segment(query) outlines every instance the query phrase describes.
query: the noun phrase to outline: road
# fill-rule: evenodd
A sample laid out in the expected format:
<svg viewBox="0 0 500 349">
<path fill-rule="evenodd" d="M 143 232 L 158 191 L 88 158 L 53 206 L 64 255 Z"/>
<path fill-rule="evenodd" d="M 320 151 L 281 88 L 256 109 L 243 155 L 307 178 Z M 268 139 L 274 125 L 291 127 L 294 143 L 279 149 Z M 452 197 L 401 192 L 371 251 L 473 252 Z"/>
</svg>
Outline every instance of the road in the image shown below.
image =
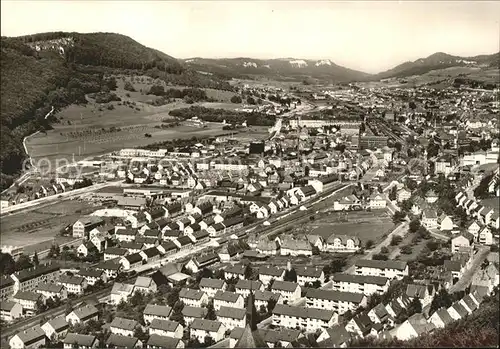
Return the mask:
<svg viewBox="0 0 500 349">
<path fill-rule="evenodd" d="M 95 184 L 87 187 L 68 191 L 57 195 L 53 195 L 30 201 L 16 205 L 10 206 L 6 208 L 1 210 L 0 215 L 3 216 L 9 214 L 21 213 L 25 213 L 31 209 L 37 209 L 41 208 L 40 205 L 51 204 L 56 201 L 63 199 L 67 199 L 78 196 L 83 194 L 101 189 L 108 186 L 118 186 L 122 185 L 123 181 L 121 179 L 120 181 L 108 182 Z"/>
<path fill-rule="evenodd" d="M 478 251 L 473 257 L 473 260 L 471 266 L 464 274 L 455 285 L 451 286 L 448 292 L 451 293 L 458 292 L 466 289 L 469 285 L 473 276 L 477 271 L 480 267 L 482 263 L 486 258 L 489 254 L 490 250 L 489 246 L 481 246 Z"/>
</svg>

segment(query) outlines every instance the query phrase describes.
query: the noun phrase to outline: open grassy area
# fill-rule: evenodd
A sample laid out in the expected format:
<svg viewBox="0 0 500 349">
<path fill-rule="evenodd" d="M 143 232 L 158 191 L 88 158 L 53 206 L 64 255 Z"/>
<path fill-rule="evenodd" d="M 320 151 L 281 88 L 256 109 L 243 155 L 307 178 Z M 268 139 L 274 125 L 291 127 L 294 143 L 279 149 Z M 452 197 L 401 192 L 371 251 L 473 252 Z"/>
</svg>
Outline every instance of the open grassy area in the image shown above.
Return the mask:
<svg viewBox="0 0 500 349">
<path fill-rule="evenodd" d="M 377 216 L 370 212 L 366 213 L 368 214 L 354 212 L 347 215 L 347 222 L 342 222 L 345 218 L 335 214 L 330 215 L 309 225 L 309 228 L 312 234 L 317 234 L 326 239 L 333 234 L 353 236 L 358 237 L 363 244 L 369 240 L 378 241 L 391 230 L 394 226 L 389 217 L 383 215 Z"/>
<path fill-rule="evenodd" d="M 2 245 L 23 246 L 35 245 L 53 239 L 59 232 L 61 228 L 73 223 L 81 216 L 92 212 L 97 209 L 88 203 L 75 200 L 66 200 L 32 211 L 27 214 L 22 213 L 9 215 L 2 218 L 1 241 Z"/>
</svg>

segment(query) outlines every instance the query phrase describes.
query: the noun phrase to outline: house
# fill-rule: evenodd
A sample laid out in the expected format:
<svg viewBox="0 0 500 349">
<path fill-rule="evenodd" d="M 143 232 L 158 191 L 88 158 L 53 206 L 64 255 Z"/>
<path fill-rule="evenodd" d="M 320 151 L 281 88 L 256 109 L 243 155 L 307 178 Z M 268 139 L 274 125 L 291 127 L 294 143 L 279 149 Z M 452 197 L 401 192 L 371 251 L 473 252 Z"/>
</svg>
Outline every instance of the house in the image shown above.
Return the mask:
<svg viewBox="0 0 500 349">
<path fill-rule="evenodd" d="M 90 269 L 82 269 L 78 272 L 79 276 L 83 277 L 87 281 L 87 285 L 92 286 L 99 282 L 106 283 L 107 281 L 107 277 L 106 273 L 102 270 L 92 269 L 88 268 Z"/>
<path fill-rule="evenodd" d="M 143 344 L 142 343 L 139 339 L 134 337 L 124 336 L 112 333 L 106 342 L 106 348 L 121 349 L 125 349 L 123 348 L 130 349 L 139 348 L 143 348 Z"/>
<path fill-rule="evenodd" d="M 182 311 L 181 311 L 187 326 L 191 326 L 189 325 L 196 319 L 205 319 L 205 318 L 207 314 L 207 308 L 197 307 L 187 306 L 187 305 L 183 307 Z"/>
<path fill-rule="evenodd" d="M 454 320 L 459 320 L 466 317 L 468 314 L 468 312 L 464 306 L 458 301 L 452 304 L 447 310 L 449 314 L 452 318 Z"/>
<path fill-rule="evenodd" d="M 145 309 L 143 313 L 144 321 L 146 325 L 150 324 L 154 319 L 163 320 L 168 320 L 172 312 L 172 308 L 166 305 L 158 305 L 148 304 Z"/>
<path fill-rule="evenodd" d="M 275 280 L 272 285 L 270 291 L 274 293 L 278 293 L 282 295 L 284 303 L 285 304 L 294 302 L 300 298 L 301 294 L 301 287 L 296 283 L 287 281 Z"/>
<path fill-rule="evenodd" d="M 469 233 L 476 238 L 478 238 L 479 234 L 479 232 L 482 228 L 482 225 L 477 221 L 473 221 L 469 226 L 467 229 L 468 233 Z"/>
<path fill-rule="evenodd" d="M 438 217 L 436 211 L 432 209 L 425 209 L 423 212 L 421 221 L 423 226 L 428 229 L 430 229 L 438 227 Z"/>
<path fill-rule="evenodd" d="M 6 322 L 10 322 L 23 316 L 23 308 L 21 304 L 20 303 L 8 300 L 5 300 L 0 302 L 1 320 Z"/>
<path fill-rule="evenodd" d="M 385 198 L 380 194 L 375 193 L 370 196 L 369 207 L 372 209 L 381 209 L 385 208 L 387 203 L 386 202 Z"/>
<path fill-rule="evenodd" d="M 435 203 L 438 199 L 439 198 L 435 191 L 431 189 L 431 190 L 428 191 L 425 196 L 425 199 L 427 203 L 431 204 Z"/>
<path fill-rule="evenodd" d="M 471 235 L 467 233 L 463 233 L 453 238 L 451 242 L 451 253 L 455 253 L 459 252 L 462 248 L 472 248 L 474 245 L 474 237 Z"/>
<path fill-rule="evenodd" d="M 367 275 L 356 275 L 340 273 L 337 273 L 332 276 L 332 282 L 333 290 L 345 292 L 362 293 L 368 296 L 374 293 L 381 294 L 385 293 L 388 289 L 390 283 L 390 279 L 386 277 Z"/>
<path fill-rule="evenodd" d="M 244 327 L 246 322 L 246 308 L 239 308 L 222 306 L 216 311 L 217 321 L 221 322 L 226 329 L 231 330 L 236 327 Z"/>
<path fill-rule="evenodd" d="M 149 293 L 153 293 L 157 292 L 157 285 L 151 277 L 147 276 L 138 276 L 134 284 L 134 293 L 138 291 L 143 293 L 144 294 Z"/>
<path fill-rule="evenodd" d="M 194 273 L 196 273 L 200 270 L 220 261 L 218 254 L 214 253 L 208 253 L 206 254 L 201 256 L 197 256 L 193 258 L 186 264 L 186 268 L 190 270 Z"/>
<path fill-rule="evenodd" d="M 434 287 L 432 285 L 414 284 L 407 285 L 405 294 L 412 300 L 414 299 L 418 299 L 424 309 L 428 305 L 430 305 L 434 297 L 435 293 Z"/>
<path fill-rule="evenodd" d="M 6 300 L 10 298 L 14 293 L 14 289 L 15 283 L 12 277 L 10 276 L 0 276 L 0 300 Z"/>
<path fill-rule="evenodd" d="M 44 297 L 39 293 L 28 291 L 19 291 L 13 296 L 12 300 L 20 304 L 23 308 L 23 312 L 29 314 L 33 314 L 38 308 L 40 303 L 44 303 Z"/>
<path fill-rule="evenodd" d="M 379 303 L 368 312 L 368 316 L 372 322 L 373 323 L 384 323 L 389 320 L 390 315 L 383 303 Z"/>
<path fill-rule="evenodd" d="M 227 286 L 224 280 L 217 279 L 203 278 L 200 281 L 199 286 L 200 290 L 204 292 L 209 296 L 207 297 L 213 298 L 217 291 L 225 291 L 227 287 Z"/>
<path fill-rule="evenodd" d="M 119 259 L 114 259 L 106 261 L 100 263 L 95 266 L 96 269 L 104 271 L 108 280 L 113 279 L 115 279 L 118 275 L 123 269 L 122 264 L 121 264 Z"/>
<path fill-rule="evenodd" d="M 336 235 L 332 234 L 332 235 L 328 237 L 326 243 L 326 247 L 327 251 L 336 252 L 354 252 L 360 249 L 361 245 L 360 241 L 357 237 L 353 237 L 345 235 Z"/>
<path fill-rule="evenodd" d="M 121 242 L 133 242 L 139 234 L 137 230 L 135 229 L 129 228 L 125 228 L 127 229 L 120 229 L 115 232 L 115 239 Z"/>
<path fill-rule="evenodd" d="M 132 337 L 134 334 L 136 328 L 141 325 L 137 322 L 138 321 L 119 317 L 114 317 L 110 325 L 110 332 L 113 334 L 117 334 L 119 335 Z"/>
<path fill-rule="evenodd" d="M 449 313 L 447 309 L 442 307 L 436 311 L 429 317 L 428 322 L 432 323 L 436 328 L 443 328 L 445 327 L 454 321 L 454 320 Z"/>
<path fill-rule="evenodd" d="M 361 314 L 354 317 L 346 324 L 345 328 L 347 332 L 350 332 L 362 338 L 370 334 L 371 329 L 373 325 L 373 324 L 368 316 L 366 315 Z"/>
<path fill-rule="evenodd" d="M 111 260 L 111 259 L 120 258 L 126 256 L 128 252 L 127 249 L 115 247 L 108 247 L 104 252 L 104 261 Z"/>
<path fill-rule="evenodd" d="M 397 328 L 396 333 L 396 338 L 400 340 L 409 340 L 417 337 L 424 333 L 429 334 L 433 332 L 436 327 L 432 322 L 428 322 L 425 318 L 421 313 L 416 313 L 409 318 L 402 324 Z"/>
<path fill-rule="evenodd" d="M 149 338 L 146 344 L 146 349 L 166 349 L 183 348 L 185 347 L 184 343 L 181 339 L 172 337 L 168 337 L 155 334 L 154 334 L 149 337 Z"/>
<path fill-rule="evenodd" d="M 275 293 L 266 290 L 262 291 L 257 290 L 254 294 L 254 302 L 256 309 L 260 311 L 263 307 L 267 311 L 269 303 L 269 301 L 273 301 L 275 305 L 276 304 L 283 304 L 283 298 L 280 293 Z"/>
<path fill-rule="evenodd" d="M 55 263 L 51 263 L 47 264 L 41 265 L 19 271 L 11 275 L 11 278 L 15 281 L 12 289 L 14 295 L 19 291 L 35 291 L 38 285 L 43 282 L 50 283 L 56 282 L 58 280 L 60 273 L 60 266 Z"/>
<path fill-rule="evenodd" d="M 263 283 L 266 288 L 272 280 L 277 280 L 282 281 L 284 280 L 285 270 L 274 266 L 265 265 L 260 267 L 259 268 L 259 280 Z"/>
<path fill-rule="evenodd" d="M 282 304 L 277 304 L 273 310 L 272 321 L 273 326 L 281 327 L 291 329 L 303 329 L 309 332 L 314 332 L 320 329 L 332 327 L 338 320 L 338 315 L 333 311 L 321 309 L 300 307 L 293 306 Z"/>
<path fill-rule="evenodd" d="M 157 335 L 171 337 L 175 338 L 182 339 L 183 335 L 183 331 L 184 329 L 182 325 L 177 322 L 173 321 L 157 319 L 154 319 L 149 326 L 149 334 L 152 335 L 156 334 Z"/>
<path fill-rule="evenodd" d="M 316 341 L 320 347 L 337 348 L 346 348 L 351 340 L 351 335 L 344 327 L 339 325 L 336 325 L 331 328 L 322 329 L 320 334 Z"/>
<path fill-rule="evenodd" d="M 63 285 L 59 284 L 51 283 L 39 283 L 38 288 L 37 287 L 36 292 L 42 294 L 42 295 L 45 299 L 49 299 L 50 298 L 54 300 L 57 298 L 61 300 L 63 300 L 67 299 L 68 295 L 68 293 L 66 289 Z"/>
<path fill-rule="evenodd" d="M 45 333 L 39 325 L 34 325 L 36 326 L 17 332 L 9 341 L 9 345 L 11 349 L 33 349 L 38 348 L 46 344 L 47 338 Z"/>
<path fill-rule="evenodd" d="M 63 341 L 63 349 L 87 349 L 98 348 L 99 344 L 99 341 L 96 336 L 92 335 L 86 335 L 74 333 L 67 333 Z"/>
<path fill-rule="evenodd" d="M 116 282 L 115 284 L 114 282 L 110 295 L 110 300 L 112 304 L 117 305 L 122 302 L 127 302 L 129 297 L 131 297 L 134 291 L 134 285 L 124 283 L 120 283 Z"/>
<path fill-rule="evenodd" d="M 397 202 L 400 203 L 411 198 L 411 192 L 405 188 L 403 188 L 397 191 Z"/>
<path fill-rule="evenodd" d="M 481 244 L 491 246 L 493 243 L 493 235 L 490 228 L 488 227 L 483 227 L 480 232 L 478 238 L 478 242 Z"/>
<path fill-rule="evenodd" d="M 235 286 L 235 292 L 242 295 L 245 299 L 249 296 L 250 292 L 262 291 L 265 289 L 263 284 L 259 281 L 249 280 L 238 280 L 238 281 Z"/>
<path fill-rule="evenodd" d="M 217 321 L 202 319 L 194 319 L 190 326 L 190 337 L 196 337 L 201 344 L 205 341 L 205 337 L 208 336 L 212 338 L 216 342 L 218 342 L 224 338 L 224 334 L 226 330 L 225 326 L 221 322 Z"/>
<path fill-rule="evenodd" d="M 95 228 L 99 226 L 104 225 L 104 221 L 101 217 L 95 216 L 86 216 L 88 217 L 83 217 L 78 220 L 73 224 L 72 229 L 72 233 L 73 237 L 80 238 L 88 238 L 88 233 Z"/>
<path fill-rule="evenodd" d="M 60 315 L 60 316 L 53 318 L 46 322 L 41 326 L 45 333 L 47 338 L 51 339 L 53 338 L 60 339 L 65 337 L 68 332 L 69 324 L 66 320 L 64 315 Z"/>
<path fill-rule="evenodd" d="M 243 251 L 240 247 L 239 247 L 235 245 L 225 245 L 218 253 L 219 257 L 221 261 L 229 261 L 233 258 L 238 258 Z"/>
<path fill-rule="evenodd" d="M 462 298 L 459 302 L 467 311 L 470 314 L 475 311 L 478 307 L 478 305 L 474 299 L 470 294 L 468 294 Z"/>
<path fill-rule="evenodd" d="M 215 310 L 219 310 L 221 307 L 225 307 L 244 308 L 244 297 L 240 294 L 234 292 L 224 291 L 217 291 L 213 298 L 213 305 Z"/>
<path fill-rule="evenodd" d="M 303 240 L 295 239 L 290 237 L 286 237 L 281 239 L 280 248 L 280 254 L 283 255 L 297 256 L 301 255 L 308 256 L 312 256 L 312 248 L 307 240 Z"/>
<path fill-rule="evenodd" d="M 74 325 L 78 323 L 86 323 L 90 320 L 96 320 L 97 322 L 98 316 L 98 311 L 96 307 L 92 305 L 84 305 L 74 310 L 66 316 L 66 321 L 69 323 Z"/>
<path fill-rule="evenodd" d="M 57 283 L 57 284 L 62 285 L 66 289 L 69 294 L 79 295 L 83 294 L 85 289 L 87 286 L 87 282 L 85 278 L 81 276 L 76 276 L 62 275 L 59 279 Z"/>
<path fill-rule="evenodd" d="M 244 280 L 245 278 L 245 274 L 246 266 L 242 264 L 233 264 L 235 265 L 230 265 L 225 268 L 224 272 L 224 276 L 226 280 L 233 279 L 237 279 Z"/>
<path fill-rule="evenodd" d="M 204 304 L 208 304 L 208 296 L 205 292 L 198 290 L 190 289 L 186 288 L 182 288 L 179 293 L 179 300 L 181 300 L 186 306 L 201 307 L 203 303 Z"/>
<path fill-rule="evenodd" d="M 332 310 L 337 313 L 342 314 L 348 311 L 354 312 L 360 306 L 366 307 L 367 302 L 367 298 L 364 294 L 360 293 L 343 292 L 330 290 L 317 289 L 309 288 L 306 293 L 306 305 L 308 308 L 312 308 Z"/>
<path fill-rule="evenodd" d="M 278 254 L 279 246 L 276 241 L 272 241 L 266 240 L 262 239 L 264 240 L 260 240 L 256 247 L 256 251 L 262 254 L 267 255 L 274 255 Z"/>
<path fill-rule="evenodd" d="M 438 219 L 437 223 L 438 223 L 439 230 L 444 231 L 451 231 L 455 226 L 451 217 L 443 213 Z"/>
<path fill-rule="evenodd" d="M 121 258 L 120 263 L 125 271 L 132 270 L 139 267 L 143 265 L 144 256 L 140 253 L 143 251 L 140 252 L 131 254 Z"/>
<path fill-rule="evenodd" d="M 409 276 L 409 270 L 407 262 L 389 260 L 385 261 L 379 260 L 373 260 L 361 259 L 356 262 L 355 266 L 355 270 L 356 275 L 372 276 L 376 276 L 385 277 L 391 279 L 395 278 L 399 280 L 405 276 Z"/>
</svg>

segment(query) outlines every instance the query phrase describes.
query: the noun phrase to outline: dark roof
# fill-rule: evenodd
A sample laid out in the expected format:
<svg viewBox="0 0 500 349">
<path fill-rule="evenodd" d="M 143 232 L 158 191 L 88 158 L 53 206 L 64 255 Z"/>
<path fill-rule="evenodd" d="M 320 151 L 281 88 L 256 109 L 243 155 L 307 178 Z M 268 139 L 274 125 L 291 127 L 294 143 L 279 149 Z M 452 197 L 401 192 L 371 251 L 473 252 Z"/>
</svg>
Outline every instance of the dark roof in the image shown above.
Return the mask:
<svg viewBox="0 0 500 349">
<path fill-rule="evenodd" d="M 365 267 L 383 269 L 394 269 L 403 271 L 407 266 L 407 263 L 402 261 L 397 261 L 389 260 L 385 261 L 379 260 L 375 260 L 361 259 L 356 262 L 356 267 Z"/>
<path fill-rule="evenodd" d="M 261 289 L 262 285 L 262 284 L 260 281 L 256 280 L 243 280 L 239 279 L 236 284 L 235 287 L 237 289 L 242 289 L 256 291 Z"/>
<path fill-rule="evenodd" d="M 233 303 L 237 302 L 237 301 L 241 295 L 237 293 L 233 292 L 226 291 L 222 291 L 218 290 L 214 296 L 213 298 L 214 302 L 216 300 L 221 300 L 226 302 Z"/>
<path fill-rule="evenodd" d="M 320 319 L 326 321 L 328 321 L 334 316 L 335 312 L 333 311 L 321 309 L 300 307 L 293 306 L 281 304 L 277 304 L 273 310 L 273 314 L 283 315 L 302 318 Z"/>
<path fill-rule="evenodd" d="M 196 240 L 200 240 L 204 238 L 209 237 L 209 232 L 207 230 L 203 229 L 203 230 L 194 231 L 193 236 Z M 197 224 L 198 226 L 199 228 L 199 224 Z"/>
<path fill-rule="evenodd" d="M 363 315 L 359 315 L 353 318 L 354 321 L 362 333 L 365 334 L 370 331 L 372 323 L 372 322 L 368 316 L 361 314 Z"/>
<path fill-rule="evenodd" d="M 303 276 L 310 277 L 319 278 L 323 272 L 324 271 L 320 268 L 303 266 L 296 266 L 295 269 L 297 276 Z"/>
<path fill-rule="evenodd" d="M 55 263 L 48 263 L 50 264 L 40 265 L 32 268 L 24 269 L 18 272 L 14 273 L 14 276 L 21 282 L 27 281 L 37 277 L 60 271 L 60 266 Z"/>
<path fill-rule="evenodd" d="M 0 278 L 0 289 L 6 287 L 13 285 L 14 285 L 15 282 L 14 281 L 10 276 L 3 276 L 1 277 Z"/>
<path fill-rule="evenodd" d="M 49 292 L 54 293 L 58 293 L 62 291 L 64 287 L 65 286 L 53 283 L 39 283 L 37 286 L 37 287 L 36 291 Z M 101 271 L 99 272 L 104 272 L 102 271 Z"/>
<path fill-rule="evenodd" d="M 179 297 L 182 298 L 194 299 L 199 300 L 202 298 L 205 293 L 203 291 L 192 289 L 186 288 L 182 288 L 179 293 Z"/>
<path fill-rule="evenodd" d="M 207 312 L 207 308 L 203 308 L 188 306 L 184 306 L 182 310 L 182 313 L 184 317 L 203 318 L 206 316 Z"/>
<path fill-rule="evenodd" d="M 91 318 L 98 315 L 98 311 L 96 307 L 92 305 L 85 305 L 73 310 L 73 313 L 81 320 L 85 320 L 89 318 Z"/>
<path fill-rule="evenodd" d="M 124 318 L 119 317 L 115 317 L 111 323 L 109 327 L 113 327 L 126 330 L 131 330 L 133 331 L 139 324 L 136 320 L 132 320 Z"/>
<path fill-rule="evenodd" d="M 18 333 L 16 335 L 20 338 L 25 346 L 35 343 L 41 339 L 46 338 L 45 332 L 43 331 L 39 325 L 34 325 L 36 326 L 17 332 Z"/>
<path fill-rule="evenodd" d="M 169 317 L 172 311 L 172 307 L 165 305 L 160 305 L 148 304 L 145 309 L 143 313 L 145 315 L 149 315 L 165 317 Z"/>
<path fill-rule="evenodd" d="M 157 334 L 152 334 L 147 342 L 147 347 L 149 348 L 150 347 L 158 349 L 166 349 L 177 348 L 178 344 L 181 339 L 165 336 L 161 336 Z"/>
<path fill-rule="evenodd" d="M 306 294 L 306 298 L 312 298 L 328 300 L 333 301 L 355 303 L 361 303 L 364 297 L 364 294 L 360 293 L 342 292 L 338 291 L 317 289 L 309 288 Z"/>
<path fill-rule="evenodd" d="M 80 346 L 88 347 L 92 347 L 95 342 L 97 339 L 95 336 L 91 335 L 86 335 L 74 333 L 67 333 L 67 334 L 63 342 L 65 344 L 76 344 Z"/>
<path fill-rule="evenodd" d="M 180 324 L 177 322 L 168 320 L 158 319 L 154 318 L 150 325 L 150 329 L 158 329 L 163 330 L 169 332 L 173 332 L 177 329 Z"/>
<path fill-rule="evenodd" d="M 104 272 L 105 271 L 95 269 L 91 269 L 90 268 L 86 269 L 82 269 L 77 273 L 81 276 L 86 277 L 100 277 Z"/>
<path fill-rule="evenodd" d="M 182 233 L 181 231 L 176 229 L 177 230 L 165 230 L 163 234 L 163 237 L 173 237 L 177 238 L 182 235 Z"/>
<path fill-rule="evenodd" d="M 275 280 L 272 285 L 271 291 L 276 290 L 284 291 L 289 292 L 293 292 L 298 288 L 296 287 L 300 287 L 297 283 L 286 281 Z"/>
<path fill-rule="evenodd" d="M 259 274 L 262 275 L 268 275 L 278 277 L 283 275 L 284 271 L 284 269 L 281 269 L 274 266 L 261 266 L 259 269 Z"/>
<path fill-rule="evenodd" d="M 107 254 L 123 256 L 128 253 L 127 249 L 115 247 L 110 247 L 106 249 L 105 249 L 104 253 Z"/>
<path fill-rule="evenodd" d="M 139 252 L 132 254 L 125 257 L 129 262 L 129 263 L 134 264 L 140 262 L 142 262 L 142 257 Z"/>
<path fill-rule="evenodd" d="M 257 290 L 254 294 L 254 299 L 257 300 L 268 301 L 271 299 L 278 301 L 281 295 L 280 294 L 265 290 L 264 291 Z"/>
<path fill-rule="evenodd" d="M 333 282 L 334 281 L 347 282 L 363 284 L 369 284 L 384 285 L 390 280 L 386 277 L 372 276 L 357 275 L 351 274 L 339 273 L 335 273 L 332 277 Z"/>
<path fill-rule="evenodd" d="M 141 252 L 145 253 L 148 258 L 151 258 L 160 255 L 160 254 L 159 250 L 155 247 L 151 247 L 151 248 L 144 250 Z"/>
<path fill-rule="evenodd" d="M 32 301 L 37 301 L 41 298 L 43 298 L 43 296 L 39 293 L 28 291 L 19 291 L 11 298 L 16 299 Z"/>
<path fill-rule="evenodd" d="M 456 302 L 452 304 L 452 306 L 456 311 L 462 318 L 466 316 L 468 313 L 464 306 L 458 301 L 456 301 Z"/>
<path fill-rule="evenodd" d="M 191 325 L 190 324 L 191 329 L 198 329 L 203 330 L 209 332 L 217 332 L 220 327 L 222 324 L 221 322 L 217 321 L 195 318 Z"/>
<path fill-rule="evenodd" d="M 48 322 L 56 332 L 60 332 L 65 330 L 69 327 L 69 323 L 67 322 L 65 317 L 64 314 L 63 314 L 48 321 Z"/>
<path fill-rule="evenodd" d="M 246 313 L 246 309 L 222 306 L 216 313 L 217 317 L 229 318 L 241 320 L 245 318 Z"/>
<path fill-rule="evenodd" d="M 182 236 L 177 239 L 177 240 L 181 246 L 185 246 L 189 245 L 193 243 L 191 239 L 187 236 Z"/>
<path fill-rule="evenodd" d="M 119 335 L 115 334 L 111 334 L 105 344 L 109 347 L 115 348 L 119 348 L 134 349 L 136 345 L 139 340 L 138 338 Z"/>
<path fill-rule="evenodd" d="M 231 217 L 233 218 L 226 219 L 222 222 L 226 228 L 227 228 L 231 227 L 235 225 L 242 224 L 244 220 L 243 217 Z"/>
<path fill-rule="evenodd" d="M 220 279 L 202 278 L 200 281 L 199 286 L 201 288 L 203 287 L 221 289 L 224 287 L 225 281 Z"/>
<path fill-rule="evenodd" d="M 226 267 L 224 271 L 228 273 L 244 275 L 245 269 L 247 267 L 241 264 L 233 264 L 235 265 L 230 265 L 227 267 Z"/>
</svg>

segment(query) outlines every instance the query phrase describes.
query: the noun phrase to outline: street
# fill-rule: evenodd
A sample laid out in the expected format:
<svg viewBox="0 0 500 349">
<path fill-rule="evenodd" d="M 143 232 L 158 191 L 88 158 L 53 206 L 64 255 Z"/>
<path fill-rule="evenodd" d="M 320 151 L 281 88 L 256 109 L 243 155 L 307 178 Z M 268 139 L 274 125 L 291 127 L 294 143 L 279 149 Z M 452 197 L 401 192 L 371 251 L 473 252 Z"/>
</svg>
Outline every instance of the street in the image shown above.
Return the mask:
<svg viewBox="0 0 500 349">
<path fill-rule="evenodd" d="M 489 246 L 481 246 L 476 254 L 474 255 L 471 267 L 466 271 L 456 284 L 449 288 L 449 293 L 459 292 L 466 289 L 469 285 L 473 276 L 480 267 L 482 263 L 486 258 L 490 251 Z"/>
</svg>

